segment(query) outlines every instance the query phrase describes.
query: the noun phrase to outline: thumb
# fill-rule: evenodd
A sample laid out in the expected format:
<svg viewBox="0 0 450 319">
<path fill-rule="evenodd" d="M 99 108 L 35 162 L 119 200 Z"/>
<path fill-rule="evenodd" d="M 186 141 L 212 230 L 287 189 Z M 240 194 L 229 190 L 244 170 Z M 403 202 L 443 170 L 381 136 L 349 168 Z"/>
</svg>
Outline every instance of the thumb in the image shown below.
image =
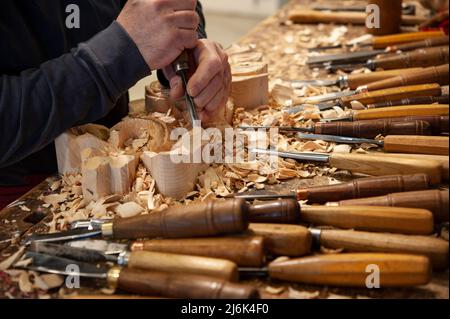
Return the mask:
<svg viewBox="0 0 450 319">
<path fill-rule="evenodd" d="M 181 77 L 177 75 L 174 75 L 170 80 L 170 98 L 175 101 L 180 99 L 184 96 L 185 92 L 182 81 Z"/>
</svg>

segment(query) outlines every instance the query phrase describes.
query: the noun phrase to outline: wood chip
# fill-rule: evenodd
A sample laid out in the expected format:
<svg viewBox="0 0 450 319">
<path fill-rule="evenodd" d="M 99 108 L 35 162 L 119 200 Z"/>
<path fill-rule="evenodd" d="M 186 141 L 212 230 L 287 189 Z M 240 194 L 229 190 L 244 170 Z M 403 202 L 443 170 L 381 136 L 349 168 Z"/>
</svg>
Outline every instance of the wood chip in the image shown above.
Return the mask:
<svg viewBox="0 0 450 319">
<path fill-rule="evenodd" d="M 316 299 L 319 297 L 320 293 L 319 291 L 311 292 L 303 291 L 299 291 L 289 287 L 288 294 L 288 298 L 291 299 Z"/>
</svg>

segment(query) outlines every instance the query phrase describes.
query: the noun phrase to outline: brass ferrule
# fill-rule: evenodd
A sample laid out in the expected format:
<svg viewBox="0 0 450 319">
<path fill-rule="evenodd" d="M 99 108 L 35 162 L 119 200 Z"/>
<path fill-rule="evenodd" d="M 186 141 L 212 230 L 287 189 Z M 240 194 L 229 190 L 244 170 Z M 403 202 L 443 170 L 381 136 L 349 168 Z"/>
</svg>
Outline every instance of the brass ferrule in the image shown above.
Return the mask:
<svg viewBox="0 0 450 319">
<path fill-rule="evenodd" d="M 113 223 L 106 223 L 101 225 L 102 235 L 106 237 L 113 237 Z"/>
<path fill-rule="evenodd" d="M 130 250 L 133 251 L 143 251 L 144 249 L 144 242 L 140 241 L 139 241 L 132 243 L 130 247 Z"/>
<path fill-rule="evenodd" d="M 325 204 L 327 205 L 326 206 L 336 207 L 340 205 L 339 204 L 338 202 L 329 202 Z"/>
<path fill-rule="evenodd" d="M 121 269 L 123 268 L 119 267 L 113 267 L 108 271 L 107 278 L 107 284 L 109 289 L 111 289 L 116 290 L 118 286 L 118 282 L 120 275 Z"/>
</svg>

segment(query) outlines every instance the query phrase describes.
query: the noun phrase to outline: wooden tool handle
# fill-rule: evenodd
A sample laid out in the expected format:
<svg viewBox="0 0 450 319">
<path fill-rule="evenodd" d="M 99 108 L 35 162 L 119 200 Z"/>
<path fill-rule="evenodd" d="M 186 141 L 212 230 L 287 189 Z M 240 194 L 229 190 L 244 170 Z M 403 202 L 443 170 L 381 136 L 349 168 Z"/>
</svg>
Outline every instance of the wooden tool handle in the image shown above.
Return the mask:
<svg viewBox="0 0 450 319">
<path fill-rule="evenodd" d="M 363 85 L 370 83 L 387 79 L 404 74 L 421 70 L 423 68 L 408 68 L 404 69 L 398 69 L 382 71 L 371 72 L 369 73 L 351 74 L 346 77 L 347 85 L 350 89 L 354 90 Z"/>
<path fill-rule="evenodd" d="M 320 236 L 320 244 L 328 248 L 337 249 L 343 249 L 349 252 L 372 252 L 395 253 L 422 255 L 429 257 L 434 268 L 443 269 L 448 268 L 449 246 L 447 241 L 438 238 L 426 236 L 416 236 L 396 234 L 363 232 L 358 231 L 336 230 L 322 230 Z"/>
<path fill-rule="evenodd" d="M 427 190 L 425 191 L 420 191 L 396 193 L 389 194 L 385 196 L 380 196 L 360 199 L 344 200 L 337 203 L 338 205 L 343 206 L 368 205 L 375 206 L 403 207 L 418 208 L 425 209 L 433 212 L 436 222 L 449 222 L 449 194 L 448 190 Z"/>
<path fill-rule="evenodd" d="M 429 39 L 438 38 L 446 35 L 441 31 L 419 31 L 421 32 L 416 32 L 402 33 L 383 36 L 375 37 L 373 39 L 373 48 L 385 48 L 389 46 L 401 44 L 412 43 L 422 40 Z"/>
<path fill-rule="evenodd" d="M 174 239 L 152 240 L 137 242 L 132 244 L 131 251 L 151 251 L 190 255 L 225 259 L 230 260 L 243 267 L 261 267 L 264 263 L 265 259 L 264 244 L 264 237 L 258 236 L 235 236 L 231 237 L 194 238 L 184 239 Z"/>
<path fill-rule="evenodd" d="M 407 234 L 427 235 L 433 233 L 433 214 L 428 210 L 413 208 L 366 206 L 310 206 L 306 207 L 302 207 L 301 217 L 302 221 L 321 226 L 324 225 L 337 227 L 347 229 L 354 229 L 381 232 L 389 232 Z"/>
<path fill-rule="evenodd" d="M 312 239 L 311 235 L 307 228 L 299 225 L 267 224 L 250 224 L 248 232 L 253 235 L 263 236 L 265 240 L 265 247 L 268 254 L 272 256 L 294 256 L 292 257 L 302 256 L 310 253 L 311 249 Z"/>
<path fill-rule="evenodd" d="M 433 83 L 437 83 L 441 85 L 449 85 L 449 64 L 445 64 L 435 67 L 436 66 L 429 67 L 419 71 L 400 75 L 390 78 L 374 82 L 368 84 L 363 86 L 365 90 L 372 91 L 380 90 L 388 88 L 420 84 Z"/>
<path fill-rule="evenodd" d="M 341 154 L 335 153 L 331 155 L 329 162 L 331 166 L 340 169 L 349 170 L 353 172 L 361 173 L 373 176 L 379 176 L 400 174 L 405 175 L 422 173 L 428 175 L 433 184 L 437 184 L 441 182 L 441 167 L 439 163 L 433 161 L 413 159 L 403 158 L 401 159 L 387 156 L 385 157 L 363 154 Z"/>
<path fill-rule="evenodd" d="M 245 201 L 241 199 L 233 199 L 224 201 L 209 201 L 204 203 L 187 206 L 182 205 L 171 207 L 159 213 L 155 213 L 126 219 L 120 219 L 113 222 L 113 237 L 119 239 L 159 238 L 207 237 L 221 234 L 236 233 L 244 231 L 248 226 L 248 207 Z"/>
<path fill-rule="evenodd" d="M 117 284 L 118 288 L 126 292 L 144 295 L 161 296 L 176 298 L 201 299 L 252 299 L 259 298 L 258 292 L 253 286 L 228 282 L 224 280 L 202 276 L 159 272 L 151 272 L 128 268 L 124 268 L 120 272 Z"/>
<path fill-rule="evenodd" d="M 362 120 L 368 120 L 384 118 L 393 118 L 413 116 L 448 116 L 449 109 L 449 105 L 420 105 L 398 106 L 375 109 L 364 110 L 360 111 L 353 111 L 353 118 L 355 121 Z"/>
<path fill-rule="evenodd" d="M 447 95 L 443 95 L 436 97 L 428 96 L 411 98 L 407 98 L 399 100 L 393 100 L 384 102 L 380 102 L 366 105 L 367 108 L 378 108 L 394 106 L 410 105 L 427 104 L 435 104 L 433 103 L 442 104 L 448 104 L 449 102 L 449 96 Z"/>
<path fill-rule="evenodd" d="M 422 121 L 426 122 L 430 124 L 430 128 L 433 133 L 434 134 L 438 135 L 445 132 L 449 132 L 449 116 L 429 116 L 426 115 L 422 116 L 412 116 L 396 117 L 383 119 L 389 123 L 418 121 Z M 363 120 L 361 121 L 355 121 L 358 122 L 369 122 L 374 120 Z"/>
<path fill-rule="evenodd" d="M 385 195 L 390 193 L 429 189 L 431 185 L 431 181 L 428 175 L 424 174 L 416 174 L 412 175 L 396 175 L 365 178 L 357 179 L 350 182 L 333 185 L 322 186 L 300 189 L 297 190 L 297 200 L 308 200 L 308 204 L 317 203 L 322 204 L 331 201 L 337 201 L 347 199 L 359 198 Z"/>
<path fill-rule="evenodd" d="M 388 50 L 392 52 L 401 51 L 409 51 L 421 48 L 440 46 L 448 45 L 449 43 L 449 37 L 445 35 L 435 37 L 431 38 L 427 38 L 423 40 L 405 43 L 391 46 L 389 46 Z"/>
<path fill-rule="evenodd" d="M 237 282 L 239 277 L 237 265 L 235 263 L 228 260 L 213 258 L 174 254 L 157 252 L 141 251 L 131 252 L 129 256 L 128 265 L 131 268 L 136 268 L 146 270 L 158 271 L 170 273 L 185 274 L 202 275 Z"/>
<path fill-rule="evenodd" d="M 430 123 L 422 121 L 404 122 L 389 122 L 391 121 L 380 119 L 382 120 L 376 120 L 364 122 L 344 122 L 316 123 L 315 128 L 315 134 L 333 135 L 353 137 L 373 139 L 379 135 L 387 135 L 391 134 L 396 135 L 431 135 Z"/>
<path fill-rule="evenodd" d="M 250 222 L 255 223 L 278 223 L 283 224 L 298 223 L 300 220 L 299 215 L 300 207 L 296 199 L 283 199 L 281 200 L 263 202 L 258 204 L 254 204 L 249 206 L 249 218 Z"/>
<path fill-rule="evenodd" d="M 449 137 L 431 136 L 411 136 L 395 135 L 385 136 L 384 143 L 384 150 L 387 152 L 410 153 L 415 154 L 446 155 L 449 155 Z"/>
<path fill-rule="evenodd" d="M 442 90 L 439 84 L 423 84 L 397 87 L 384 89 L 376 91 L 361 93 L 341 98 L 341 104 L 347 106 L 351 106 L 351 101 L 358 101 L 364 105 L 398 99 L 415 97 L 426 96 L 438 96 L 442 95 Z M 426 115 L 432 115 L 431 113 Z"/>
<path fill-rule="evenodd" d="M 423 256 L 392 254 L 360 253 L 354 253 L 350 254 L 336 254 L 307 257 L 278 262 L 274 262 L 269 265 L 269 271 L 271 278 L 281 280 L 301 283 L 325 285 L 367 288 L 366 281 L 374 269 L 375 264 L 380 272 L 380 287 L 397 287 L 423 285 L 428 283 L 431 279 L 431 267 L 429 259 Z"/>
<path fill-rule="evenodd" d="M 425 48 L 397 55 L 390 56 L 386 57 L 382 57 L 371 61 L 372 65 L 370 66 L 374 69 L 380 68 L 385 70 L 392 69 L 406 68 L 417 67 L 427 67 L 435 65 L 440 65 L 445 64 L 449 62 L 449 55 L 448 46 L 441 46 L 439 47 Z"/>
</svg>

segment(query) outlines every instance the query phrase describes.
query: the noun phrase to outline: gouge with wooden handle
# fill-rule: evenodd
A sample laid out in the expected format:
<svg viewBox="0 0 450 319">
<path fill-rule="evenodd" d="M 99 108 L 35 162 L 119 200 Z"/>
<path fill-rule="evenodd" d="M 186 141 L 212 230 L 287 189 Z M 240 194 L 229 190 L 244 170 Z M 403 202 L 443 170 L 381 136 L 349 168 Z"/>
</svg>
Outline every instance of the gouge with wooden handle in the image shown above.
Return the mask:
<svg viewBox="0 0 450 319">
<path fill-rule="evenodd" d="M 326 163 L 333 167 L 373 176 L 379 176 L 399 174 L 410 174 L 423 173 L 428 175 L 433 183 L 440 183 L 442 179 L 442 171 L 441 164 L 435 161 L 390 157 L 389 156 L 383 157 L 365 154 L 345 154 L 335 153 L 331 154 L 313 153 L 287 152 L 281 152 L 273 150 L 259 149 L 250 149 L 249 151 L 254 153 L 293 159 L 300 161 L 309 161 Z"/>
<path fill-rule="evenodd" d="M 424 191 L 404 192 L 398 193 L 394 193 L 383 196 L 370 197 L 368 198 L 353 199 L 327 203 L 330 206 L 342 206 L 369 205 L 376 206 L 399 207 L 405 207 L 425 209 L 432 212 L 437 223 L 438 222 L 449 222 L 449 190 L 426 190 Z"/>
<path fill-rule="evenodd" d="M 366 105 L 367 108 L 380 108 L 394 106 L 412 105 L 429 104 L 449 104 L 449 95 L 443 95 L 435 97 L 433 96 L 428 96 L 412 98 L 406 98 L 398 100 L 393 100 L 384 102 L 380 102 Z"/>
<path fill-rule="evenodd" d="M 62 245 L 47 243 L 32 243 L 29 248 L 29 251 L 86 262 L 96 263 L 101 262 L 111 261 L 122 267 L 127 267 L 147 270 L 152 271 L 160 271 L 170 273 L 201 275 L 224 279 L 230 281 L 238 281 L 238 269 L 236 264 L 228 260 L 177 254 L 159 252 L 141 251 L 123 251 L 117 255 L 107 255 L 102 252 L 90 249 L 73 247 L 66 245 Z"/>
<path fill-rule="evenodd" d="M 431 265 L 429 260 L 426 256 L 395 254 L 369 253 L 349 253 L 347 254 L 342 254 L 320 255 L 300 258 L 283 261 L 275 261 L 269 264 L 268 269 L 270 278 L 284 281 L 311 284 L 365 288 L 369 276 L 376 265 L 376 270 L 379 270 L 380 280 L 380 287 L 404 287 L 422 285 L 429 283 L 431 279 Z"/>
<path fill-rule="evenodd" d="M 348 229 L 354 229 L 381 232 L 390 232 L 408 234 L 432 234 L 434 225 L 432 212 L 422 209 L 401 208 L 365 206 L 300 206 L 295 199 L 284 199 L 282 200 L 264 202 L 252 205 L 250 212 L 250 221 L 253 223 L 268 223 L 291 224 L 297 224 L 301 222 L 321 226 L 325 225 Z"/>
<path fill-rule="evenodd" d="M 427 122 L 430 126 L 431 132 L 435 135 L 439 135 L 442 133 L 448 133 L 449 129 L 449 116 L 430 116 L 424 115 L 422 116 L 411 116 L 397 117 L 381 119 L 387 125 L 388 123 L 409 122 L 409 123 L 414 122 Z M 367 125 L 371 123 L 376 120 L 361 120 L 359 121 L 355 121 L 355 123 L 363 123 Z M 403 135 L 401 134 L 393 134 L 396 135 Z M 422 135 L 420 134 L 414 134 L 417 135 Z M 408 133 L 404 135 L 409 135 Z"/>
<path fill-rule="evenodd" d="M 315 242 L 325 247 L 335 249 L 343 249 L 347 252 L 371 252 L 394 253 L 410 254 L 427 256 L 430 260 L 434 268 L 439 269 L 444 269 L 448 267 L 449 245 L 447 241 L 437 238 L 429 236 L 417 236 L 396 234 L 384 233 L 377 233 L 356 231 L 327 229 L 310 229 Z"/>
</svg>

